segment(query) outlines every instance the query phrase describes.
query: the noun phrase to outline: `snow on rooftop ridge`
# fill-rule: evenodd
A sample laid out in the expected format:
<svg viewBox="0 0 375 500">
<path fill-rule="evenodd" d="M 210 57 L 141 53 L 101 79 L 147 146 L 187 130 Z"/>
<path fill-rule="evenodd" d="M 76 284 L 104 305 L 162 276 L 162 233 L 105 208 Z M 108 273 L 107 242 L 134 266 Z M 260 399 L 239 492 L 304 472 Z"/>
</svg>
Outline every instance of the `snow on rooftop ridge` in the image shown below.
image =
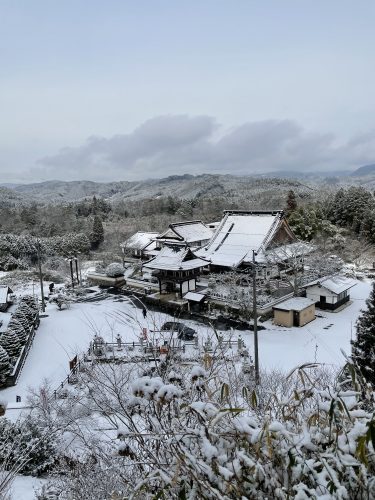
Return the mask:
<svg viewBox="0 0 375 500">
<path fill-rule="evenodd" d="M 272 308 L 277 309 L 286 310 L 301 311 L 306 308 L 316 303 L 315 302 L 315 301 L 309 298 L 303 297 L 293 297 L 276 305 Z"/>
<path fill-rule="evenodd" d="M 152 240 L 158 236 L 158 232 L 148 232 L 138 231 L 123 242 L 120 246 L 125 247 L 131 249 L 142 249 L 150 244 Z"/>
<path fill-rule="evenodd" d="M 336 294 L 339 294 L 351 288 L 357 284 L 356 280 L 351 279 L 344 276 L 336 275 L 338 276 L 331 276 L 320 278 L 309 283 L 305 285 L 305 289 L 306 288 L 317 285 L 322 287 Z"/>
<path fill-rule="evenodd" d="M 209 240 L 212 236 L 213 230 L 205 225 L 202 221 L 191 221 L 186 223 L 181 223 L 171 224 L 170 227 L 187 242 L 204 241 Z"/>
<path fill-rule="evenodd" d="M 201 241 L 205 241 L 209 240 L 212 236 L 213 230 L 199 220 L 189 221 L 175 223 L 171 223 L 166 231 L 159 235 L 157 239 L 166 239 L 175 237 L 180 240 L 188 243 Z"/>
<path fill-rule="evenodd" d="M 146 263 L 145 263 L 143 267 L 151 269 L 180 270 L 187 270 L 207 266 L 207 261 L 197 257 L 192 253 L 190 248 L 183 244 L 179 243 L 175 244 L 165 245 L 155 257 Z M 193 257 L 187 260 L 188 256 Z"/>
<path fill-rule="evenodd" d="M 196 254 L 201 257 L 210 259 L 211 264 L 229 267 L 236 267 L 239 265 L 251 255 L 253 250 L 259 252 L 262 247 L 267 245 L 274 234 L 283 215 L 283 211 L 265 212 L 225 211 L 224 217 L 207 246 Z"/>
</svg>

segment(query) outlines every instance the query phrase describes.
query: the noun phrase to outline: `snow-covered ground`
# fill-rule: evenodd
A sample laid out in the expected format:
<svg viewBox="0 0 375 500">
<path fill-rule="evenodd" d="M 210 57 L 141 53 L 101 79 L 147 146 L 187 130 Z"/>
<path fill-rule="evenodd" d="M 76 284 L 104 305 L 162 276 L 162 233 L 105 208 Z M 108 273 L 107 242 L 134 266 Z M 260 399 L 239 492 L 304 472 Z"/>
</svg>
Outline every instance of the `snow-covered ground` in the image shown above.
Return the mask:
<svg viewBox="0 0 375 500">
<path fill-rule="evenodd" d="M 35 500 L 35 493 L 42 487 L 43 483 L 48 482 L 44 479 L 27 476 L 18 475 L 12 483 L 10 491 L 11 497 L 12 500 Z"/>
<path fill-rule="evenodd" d="M 73 303 L 70 309 L 59 311 L 55 305 L 48 305 L 47 310 L 48 317 L 43 318 L 35 337 L 34 343 L 27 359 L 17 385 L 0 391 L 1 398 L 8 400 L 10 408 L 15 407 L 16 395 L 21 396 L 23 403 L 30 387 L 38 387 L 46 378 L 56 387 L 64 380 L 69 371 L 69 360 L 86 350 L 95 333 L 99 334 L 107 341 L 114 341 L 118 332 L 124 341 L 137 340 L 144 326 L 150 331 L 158 329 L 171 316 L 156 312 L 150 312 L 144 320 L 141 309 L 136 308 L 132 300 L 126 298 L 121 303 L 116 296 L 107 300 L 93 303 Z M 290 328 L 276 327 L 270 320 L 263 324 L 267 329 L 259 331 L 259 353 L 261 365 L 267 368 L 276 367 L 288 370 L 302 363 L 316 361 L 320 363 L 339 364 L 343 362 L 342 349 L 348 353 L 350 349 L 350 338 L 355 335 L 355 322 L 370 292 L 371 285 L 369 281 L 360 281 L 351 291 L 351 303 L 341 311 L 336 313 L 317 311 L 321 317 L 301 328 Z M 205 325 L 183 320 L 187 324 L 195 328 L 202 339 L 210 333 L 210 328 Z M 233 337 L 241 335 L 252 353 L 253 343 L 253 332 L 234 332 Z M 223 336 L 228 336 L 231 332 L 225 332 Z"/>
<path fill-rule="evenodd" d="M 46 378 L 56 389 L 69 373 L 69 359 L 86 350 L 95 333 L 100 334 L 106 341 L 114 341 L 118 333 L 124 341 L 137 341 L 143 328 L 147 328 L 149 332 L 156 330 L 171 317 L 163 313 L 149 311 L 146 318 L 143 318 L 142 310 L 136 307 L 132 299 L 113 296 L 106 300 L 90 303 L 73 303 L 70 309 L 59 311 L 55 305 L 48 304 L 47 311 L 48 317 L 42 319 L 33 344 L 17 385 L 0 391 L 0 397 L 9 401 L 7 417 L 13 419 L 17 418 L 25 405 L 26 397 L 30 387 L 39 387 Z M 332 365 L 341 365 L 344 359 L 341 350 L 350 353 L 350 340 L 355 334 L 355 323 L 360 311 L 364 307 L 371 288 L 371 281 L 359 281 L 351 291 L 351 303 L 341 311 L 336 313 L 317 311 L 321 317 L 301 328 L 284 328 L 273 325 L 271 320 L 263 324 L 267 329 L 259 331 L 259 353 L 262 366 L 266 368 L 278 367 L 287 371 L 302 363 L 315 361 Z M 40 479 L 18 476 L 12 485 L 12 500 L 30 500 L 35 498 L 34 488 L 40 488 Z M 223 333 L 224 337 L 241 335 L 251 352 L 253 348 L 253 332 L 228 331 Z M 196 329 L 201 340 L 213 332 L 208 326 L 191 321 L 182 321 Z M 23 399 L 20 405 L 15 403 L 17 394 Z"/>
<path fill-rule="evenodd" d="M 344 360 L 341 350 L 350 353 L 350 340 L 355 338 L 355 324 L 361 309 L 365 308 L 365 301 L 369 296 L 372 284 L 368 281 L 357 281 L 357 285 L 350 290 L 351 302 L 339 312 L 328 312 L 317 309 L 316 313 L 320 316 L 303 327 L 284 328 L 273 325 L 270 320 L 263 324 L 267 329 L 259 332 L 259 354 L 262 365 L 268 368 L 275 367 L 289 369 L 306 362 L 316 362 L 338 365 L 342 364 Z"/>
</svg>

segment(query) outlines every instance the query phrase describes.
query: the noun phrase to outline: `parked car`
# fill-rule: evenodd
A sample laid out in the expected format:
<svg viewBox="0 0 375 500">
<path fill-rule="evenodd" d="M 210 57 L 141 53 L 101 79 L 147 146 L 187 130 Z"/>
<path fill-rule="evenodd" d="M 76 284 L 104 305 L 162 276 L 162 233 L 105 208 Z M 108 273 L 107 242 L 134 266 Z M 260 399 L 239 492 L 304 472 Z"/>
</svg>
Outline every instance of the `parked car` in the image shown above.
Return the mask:
<svg viewBox="0 0 375 500">
<path fill-rule="evenodd" d="M 182 323 L 170 321 L 163 324 L 161 328 L 161 331 L 165 332 L 167 331 L 171 332 L 175 332 L 178 334 L 178 338 L 185 341 L 189 341 L 193 340 L 197 333 L 194 329 L 187 326 Z"/>
</svg>

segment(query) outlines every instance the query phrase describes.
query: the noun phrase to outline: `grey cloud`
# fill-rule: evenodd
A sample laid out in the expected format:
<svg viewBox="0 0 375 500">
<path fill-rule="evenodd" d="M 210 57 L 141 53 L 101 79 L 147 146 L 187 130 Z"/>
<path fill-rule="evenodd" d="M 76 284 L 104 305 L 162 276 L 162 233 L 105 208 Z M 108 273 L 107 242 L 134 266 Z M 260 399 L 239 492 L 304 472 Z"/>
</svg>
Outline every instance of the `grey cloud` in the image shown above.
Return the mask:
<svg viewBox="0 0 375 500">
<path fill-rule="evenodd" d="M 339 144 L 333 134 L 308 132 L 293 120 L 271 120 L 247 123 L 226 131 L 218 127 L 216 119 L 206 116 L 168 115 L 150 119 L 128 134 L 117 135 L 110 138 L 92 136 L 80 147 L 63 149 L 56 155 L 43 158 L 38 162 L 37 175 L 47 178 L 61 178 L 62 174 L 68 179 L 81 179 L 86 178 L 100 180 L 126 179 L 131 180 L 181 173 L 235 173 L 240 174 L 261 173 L 283 169 L 292 170 L 324 170 L 355 167 L 365 162 L 373 161 L 375 154 L 375 136 L 371 132 L 356 137 L 344 144 Z"/>
</svg>

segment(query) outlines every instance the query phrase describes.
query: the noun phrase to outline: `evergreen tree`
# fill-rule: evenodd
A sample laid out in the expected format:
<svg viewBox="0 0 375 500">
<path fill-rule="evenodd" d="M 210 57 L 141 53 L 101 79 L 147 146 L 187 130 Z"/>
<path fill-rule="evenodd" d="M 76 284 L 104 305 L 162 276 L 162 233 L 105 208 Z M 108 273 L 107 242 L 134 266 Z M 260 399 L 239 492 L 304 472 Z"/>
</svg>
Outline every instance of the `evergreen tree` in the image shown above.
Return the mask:
<svg viewBox="0 0 375 500">
<path fill-rule="evenodd" d="M 21 345 L 16 334 L 13 330 L 8 329 L 8 330 L 1 334 L 0 337 L 0 346 L 2 346 L 7 352 L 10 358 L 17 357 L 19 354 L 21 349 Z"/>
<path fill-rule="evenodd" d="M 92 201 L 92 207 L 91 209 L 93 214 L 96 215 L 97 215 L 98 209 L 98 205 L 96 196 L 94 194 Z"/>
<path fill-rule="evenodd" d="M 95 216 L 94 219 L 92 231 L 90 235 L 90 241 L 92 250 L 93 249 L 97 249 L 100 244 L 104 241 L 104 230 L 102 222 L 100 218 L 101 217 Z"/>
<path fill-rule="evenodd" d="M 35 310 L 28 306 L 26 302 L 22 302 L 24 303 L 21 303 L 16 312 L 21 311 L 28 319 L 30 323 L 32 323 L 35 316 Z"/>
<path fill-rule="evenodd" d="M 40 426 L 40 421 L 30 416 L 28 418 L 15 422 L 11 422 L 5 418 L 0 419 L 0 434 L 2 438 L 0 441 L 0 467 L 9 469 L 15 467 L 19 468 L 19 472 L 28 475 L 40 475 L 50 468 L 55 462 L 56 458 L 56 444 L 52 435 Z"/>
<path fill-rule="evenodd" d="M 361 315 L 358 319 L 356 324 L 357 334 L 357 338 L 352 343 L 352 357 L 353 361 L 359 368 L 364 378 L 375 388 L 375 282 L 373 288 L 369 297 L 366 302 L 367 310 L 362 311 Z"/>
<path fill-rule="evenodd" d="M 28 332 L 32 323 L 32 319 L 31 321 L 29 318 L 21 308 L 18 308 L 15 313 L 14 312 L 13 318 L 19 322 L 27 332 Z"/>
<path fill-rule="evenodd" d="M 8 329 L 12 330 L 17 336 L 21 345 L 25 344 L 28 337 L 28 330 L 25 329 L 21 322 L 16 319 L 13 316 L 8 325 Z"/>
<path fill-rule="evenodd" d="M 297 203 L 295 194 L 293 190 L 289 190 L 287 197 L 285 213 L 288 218 L 297 208 Z"/>
<path fill-rule="evenodd" d="M 21 298 L 20 304 L 26 303 L 26 304 L 37 312 L 38 310 L 38 304 L 37 300 L 34 296 L 30 295 L 26 295 Z"/>
<path fill-rule="evenodd" d="M 7 377 L 10 372 L 10 361 L 9 356 L 3 347 L 0 346 L 0 387 L 4 385 Z"/>
</svg>

